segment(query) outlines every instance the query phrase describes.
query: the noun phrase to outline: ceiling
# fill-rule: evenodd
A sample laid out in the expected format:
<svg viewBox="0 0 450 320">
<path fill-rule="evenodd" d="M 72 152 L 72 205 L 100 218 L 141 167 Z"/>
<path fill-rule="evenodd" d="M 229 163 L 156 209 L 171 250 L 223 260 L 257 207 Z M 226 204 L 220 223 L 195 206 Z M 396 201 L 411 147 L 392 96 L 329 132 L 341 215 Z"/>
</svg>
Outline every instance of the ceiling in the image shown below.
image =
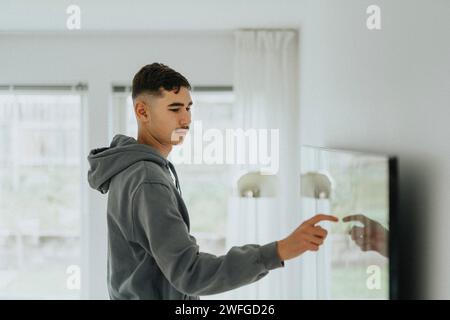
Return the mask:
<svg viewBox="0 0 450 320">
<path fill-rule="evenodd" d="M 208 0 L 173 0 L 169 2 L 150 0 L 109 1 L 103 0 L 42 0 L 38 1 L 12 0 L 0 0 L 0 33 L 59 32 L 67 32 L 66 22 L 70 14 L 66 13 L 68 6 L 72 4 L 78 5 L 81 11 L 81 28 L 78 32 L 108 32 L 189 31 L 228 31 L 243 28 L 298 28 L 306 10 L 308 0 L 230 0 L 226 1 Z"/>
</svg>

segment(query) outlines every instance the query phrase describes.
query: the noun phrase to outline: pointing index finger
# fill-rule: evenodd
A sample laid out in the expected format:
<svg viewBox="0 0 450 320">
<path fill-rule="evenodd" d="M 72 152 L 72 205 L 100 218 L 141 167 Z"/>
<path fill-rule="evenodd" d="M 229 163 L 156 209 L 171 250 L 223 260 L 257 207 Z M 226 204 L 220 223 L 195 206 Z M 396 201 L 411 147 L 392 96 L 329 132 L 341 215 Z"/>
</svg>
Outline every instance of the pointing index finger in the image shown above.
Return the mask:
<svg viewBox="0 0 450 320">
<path fill-rule="evenodd" d="M 329 221 L 336 222 L 340 220 L 336 217 L 331 215 L 320 214 L 315 215 L 315 216 L 308 220 L 308 224 L 313 225 L 321 221 Z"/>
</svg>

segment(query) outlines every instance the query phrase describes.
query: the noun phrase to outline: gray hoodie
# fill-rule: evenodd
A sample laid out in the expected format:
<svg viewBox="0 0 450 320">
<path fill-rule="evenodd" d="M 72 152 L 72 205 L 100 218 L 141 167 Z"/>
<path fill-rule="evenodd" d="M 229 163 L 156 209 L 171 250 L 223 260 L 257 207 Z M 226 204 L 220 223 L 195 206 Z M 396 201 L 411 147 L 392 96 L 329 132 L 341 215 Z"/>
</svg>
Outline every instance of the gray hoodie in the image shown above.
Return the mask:
<svg viewBox="0 0 450 320">
<path fill-rule="evenodd" d="M 104 194 L 109 191 L 107 206 L 108 244 L 108 290 L 111 299 L 177 299 L 198 300 L 200 295 L 209 295 L 231 290 L 256 281 L 268 274 L 269 270 L 284 266 L 277 253 L 276 241 L 262 246 L 254 244 L 232 247 L 225 255 L 219 256 L 201 252 L 195 238 L 190 233 L 190 225 L 188 212 L 182 198 L 177 175 L 173 165 L 154 148 L 144 144 L 139 144 L 135 139 L 122 135 L 115 135 L 110 146 L 92 150 L 88 158 L 90 165 L 88 179 L 90 186 Z M 175 184 L 169 170 L 174 174 Z"/>
</svg>

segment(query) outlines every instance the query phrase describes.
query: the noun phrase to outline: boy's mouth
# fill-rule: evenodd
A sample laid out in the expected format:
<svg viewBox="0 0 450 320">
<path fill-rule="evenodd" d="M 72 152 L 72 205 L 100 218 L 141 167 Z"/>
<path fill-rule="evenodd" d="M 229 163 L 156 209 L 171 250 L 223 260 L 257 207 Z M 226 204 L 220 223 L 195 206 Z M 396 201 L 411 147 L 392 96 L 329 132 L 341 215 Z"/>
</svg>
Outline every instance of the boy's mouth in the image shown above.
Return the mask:
<svg viewBox="0 0 450 320">
<path fill-rule="evenodd" d="M 180 128 L 177 128 L 175 131 L 175 133 L 179 135 L 183 135 L 183 136 L 187 134 L 189 130 L 189 127 L 184 127 Z"/>
</svg>

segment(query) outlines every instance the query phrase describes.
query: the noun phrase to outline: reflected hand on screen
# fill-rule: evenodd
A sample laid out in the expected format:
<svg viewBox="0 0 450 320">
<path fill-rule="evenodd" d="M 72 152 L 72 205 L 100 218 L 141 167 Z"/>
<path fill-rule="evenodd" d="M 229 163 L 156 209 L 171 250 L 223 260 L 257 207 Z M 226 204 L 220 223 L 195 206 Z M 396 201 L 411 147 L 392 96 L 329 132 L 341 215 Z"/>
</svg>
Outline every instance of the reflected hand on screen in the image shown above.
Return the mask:
<svg viewBox="0 0 450 320">
<path fill-rule="evenodd" d="M 376 221 L 369 218 L 364 215 L 360 214 L 346 216 L 341 221 L 346 222 L 356 221 L 362 223 L 364 227 L 354 226 L 350 229 L 349 234 L 351 238 L 355 243 L 363 251 L 376 251 L 382 255 L 388 258 L 388 243 L 389 231 Z"/>
</svg>

